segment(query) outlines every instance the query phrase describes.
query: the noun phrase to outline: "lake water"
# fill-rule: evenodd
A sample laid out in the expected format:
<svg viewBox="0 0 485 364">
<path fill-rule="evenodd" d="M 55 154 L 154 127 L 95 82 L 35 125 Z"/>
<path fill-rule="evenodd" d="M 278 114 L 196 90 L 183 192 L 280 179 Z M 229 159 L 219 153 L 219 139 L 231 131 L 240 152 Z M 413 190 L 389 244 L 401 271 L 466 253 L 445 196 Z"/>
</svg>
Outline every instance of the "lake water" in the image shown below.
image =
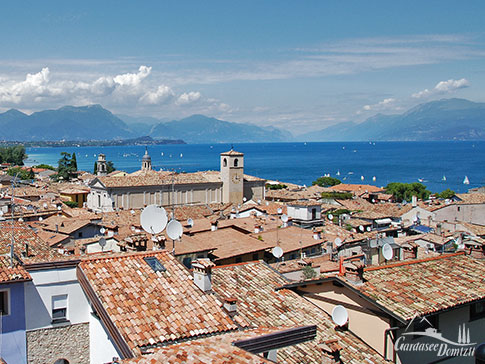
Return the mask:
<svg viewBox="0 0 485 364">
<path fill-rule="evenodd" d="M 234 149 L 245 154 L 245 173 L 263 178 L 309 185 L 318 177 L 328 173 L 346 183 L 363 183 L 384 186 L 391 182 L 418 182 L 419 178 L 433 192 L 439 192 L 447 188 L 460 192 L 465 192 L 470 188 L 485 185 L 485 142 L 333 142 L 329 143 L 267 143 L 235 144 Z M 76 153 L 78 168 L 92 172 L 98 153 L 105 153 L 107 160 L 113 161 L 116 168 L 130 172 L 140 169 L 141 161 L 145 148 L 141 146 L 124 146 L 122 147 L 87 147 L 27 148 L 28 156 L 27 165 L 46 163 L 56 166 L 61 152 Z M 188 172 L 219 169 L 219 154 L 230 149 L 228 144 L 187 145 L 161 145 L 148 147 L 154 170 L 164 169 Z M 463 185 L 464 176 L 468 176 L 470 185 Z"/>
</svg>

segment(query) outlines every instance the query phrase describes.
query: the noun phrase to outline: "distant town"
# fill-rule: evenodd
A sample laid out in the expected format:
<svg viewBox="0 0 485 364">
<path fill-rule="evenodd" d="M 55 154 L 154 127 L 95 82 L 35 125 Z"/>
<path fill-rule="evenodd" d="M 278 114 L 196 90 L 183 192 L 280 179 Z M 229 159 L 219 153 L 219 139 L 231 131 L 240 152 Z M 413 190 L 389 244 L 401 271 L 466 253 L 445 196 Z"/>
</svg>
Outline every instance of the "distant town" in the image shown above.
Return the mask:
<svg viewBox="0 0 485 364">
<path fill-rule="evenodd" d="M 153 170 L 149 145 L 145 149 L 139 170 L 129 173 L 120 170 L 100 152 L 93 171 L 78 171 L 75 154 L 62 152 L 57 166 L 24 167 L 25 149 L 19 145 L 0 148 L 0 260 L 0 307 L 2 314 L 2 359 L 8 363 L 209 363 L 218 355 L 233 363 L 345 363 L 432 362 L 443 357 L 437 350 L 411 350 L 412 344 L 436 344 L 437 332 L 443 330 L 449 357 L 471 342 L 484 342 L 485 306 L 485 187 L 458 194 L 448 190 L 433 194 L 420 183 L 393 183 L 383 188 L 361 184 L 347 184 L 328 176 L 318 177 L 310 187 L 245 174 L 244 151 L 232 149 L 220 154 L 220 170 L 189 173 Z M 473 360 L 474 345 L 460 354 L 466 360 Z"/>
</svg>

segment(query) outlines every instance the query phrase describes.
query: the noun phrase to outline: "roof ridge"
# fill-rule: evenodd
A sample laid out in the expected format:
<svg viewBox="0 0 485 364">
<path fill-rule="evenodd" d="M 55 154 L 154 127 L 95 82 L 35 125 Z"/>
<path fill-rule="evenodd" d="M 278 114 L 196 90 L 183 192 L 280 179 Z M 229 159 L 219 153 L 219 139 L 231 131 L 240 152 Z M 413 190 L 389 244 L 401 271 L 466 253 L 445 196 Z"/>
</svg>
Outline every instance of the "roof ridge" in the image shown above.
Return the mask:
<svg viewBox="0 0 485 364">
<path fill-rule="evenodd" d="M 240 266 L 244 265 L 260 263 L 262 261 L 258 260 L 254 260 L 256 261 L 250 261 L 238 263 L 235 263 L 216 266 L 212 267 L 212 269 L 223 268 L 231 267 L 236 266 Z"/>
<path fill-rule="evenodd" d="M 426 258 L 414 260 L 402 261 L 396 263 L 385 265 L 376 266 L 364 268 L 364 271 L 373 271 L 383 269 L 409 265 L 421 263 L 431 261 L 450 258 L 451 257 L 462 255 L 465 255 L 465 252 L 456 252 L 458 253 L 453 253 L 449 254 Z"/>
<path fill-rule="evenodd" d="M 137 252 L 125 253 L 117 255 L 101 256 L 94 257 L 96 256 L 90 256 L 90 258 L 80 260 L 82 261 L 80 262 L 88 262 L 98 260 L 118 259 L 130 257 L 138 257 L 151 256 L 162 253 L 168 253 L 167 249 L 162 249 L 162 250 Z"/>
</svg>

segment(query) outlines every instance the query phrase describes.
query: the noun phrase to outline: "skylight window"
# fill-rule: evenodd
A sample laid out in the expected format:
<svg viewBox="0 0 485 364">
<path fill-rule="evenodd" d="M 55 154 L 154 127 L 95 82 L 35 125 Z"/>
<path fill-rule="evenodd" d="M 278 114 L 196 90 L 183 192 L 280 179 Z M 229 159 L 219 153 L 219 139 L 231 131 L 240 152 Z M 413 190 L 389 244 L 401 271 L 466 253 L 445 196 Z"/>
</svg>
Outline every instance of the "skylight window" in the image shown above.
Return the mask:
<svg viewBox="0 0 485 364">
<path fill-rule="evenodd" d="M 155 272 L 162 272 L 166 271 L 166 269 L 156 257 L 146 257 L 144 258 L 143 258 L 147 263 L 153 270 Z"/>
</svg>

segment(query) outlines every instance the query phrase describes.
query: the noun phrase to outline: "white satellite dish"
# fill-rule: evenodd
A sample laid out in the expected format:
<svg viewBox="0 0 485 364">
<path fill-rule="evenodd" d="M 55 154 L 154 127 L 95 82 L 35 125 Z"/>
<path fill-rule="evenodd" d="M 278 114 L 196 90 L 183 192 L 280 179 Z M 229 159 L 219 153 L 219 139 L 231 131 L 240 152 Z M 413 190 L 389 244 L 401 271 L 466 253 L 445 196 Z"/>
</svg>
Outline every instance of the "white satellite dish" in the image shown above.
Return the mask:
<svg viewBox="0 0 485 364">
<path fill-rule="evenodd" d="M 131 230 L 134 231 L 135 231 L 136 227 L 135 229 L 135 226 L 131 226 Z"/>
<path fill-rule="evenodd" d="M 283 255 L 283 249 L 281 247 L 277 246 L 273 248 L 272 251 L 273 256 L 278 259 L 282 257 Z"/>
<path fill-rule="evenodd" d="M 20 222 L 24 222 L 24 219 L 23 218 L 19 218 L 18 221 Z"/>
<path fill-rule="evenodd" d="M 245 197 L 243 197 L 243 202 L 246 202 L 247 200 L 247 198 Z"/>
<path fill-rule="evenodd" d="M 48 204 L 47 203 L 43 203 L 44 210 L 45 209 L 49 208 L 48 207 Z"/>
<path fill-rule="evenodd" d="M 39 217 L 39 221 L 43 221 L 43 217 L 41 217 L 43 216 Z M 3 211 L 0 215 L 0 217 L 3 213 Z"/>
<path fill-rule="evenodd" d="M 382 249 L 382 253 L 383 257 L 387 260 L 391 260 L 392 259 L 394 254 L 393 251 L 392 247 L 387 243 L 383 245 L 381 249 Z"/>
<path fill-rule="evenodd" d="M 103 227 L 100 228 L 100 233 L 103 234 L 106 232 L 106 229 Z"/>
<path fill-rule="evenodd" d="M 278 214 L 281 214 L 283 210 L 281 209 L 283 208 L 278 208 L 277 211 Z"/>
<path fill-rule="evenodd" d="M 332 313 L 332 321 L 338 326 L 344 326 L 347 322 L 349 317 L 346 308 L 341 305 L 338 305 L 333 308 Z"/>
<path fill-rule="evenodd" d="M 0 211 L 0 216 L 3 216 L 4 214 L 4 212 L 2 211 Z"/>
<path fill-rule="evenodd" d="M 364 232 L 365 229 L 364 228 L 361 224 L 359 227 L 359 230 L 362 232 Z"/>
<path fill-rule="evenodd" d="M 258 205 L 262 204 L 261 203 L 261 200 L 259 198 L 257 201 Z"/>
<path fill-rule="evenodd" d="M 60 206 L 58 206 L 57 209 L 59 211 L 63 208 Z"/>
<path fill-rule="evenodd" d="M 166 233 L 170 239 L 175 240 L 179 239 L 182 236 L 183 232 L 183 228 L 179 221 L 175 220 L 171 220 L 167 225 Z"/>
<path fill-rule="evenodd" d="M 133 215 L 136 213 L 134 212 L 136 211 L 132 210 L 129 212 Z"/>
<path fill-rule="evenodd" d="M 114 232 L 112 231 L 108 231 L 108 237 L 110 237 L 110 238 L 114 236 Z"/>
<path fill-rule="evenodd" d="M 266 201 L 266 206 L 269 206 L 269 201 Z"/>
<path fill-rule="evenodd" d="M 329 214 L 328 217 L 329 220 L 333 220 L 333 215 L 331 214 Z"/>
<path fill-rule="evenodd" d="M 191 227 L 192 227 L 194 226 L 194 222 L 192 218 L 190 218 L 187 220 L 187 224 Z"/>
<path fill-rule="evenodd" d="M 334 242 L 336 246 L 336 247 L 340 247 L 342 244 L 342 240 L 338 237 L 336 238 L 335 238 Z"/>
<path fill-rule="evenodd" d="M 159 207 L 155 205 L 148 205 L 142 212 L 140 216 L 140 222 L 143 229 L 148 233 L 157 234 L 163 231 L 163 230 L 167 225 L 167 215 L 165 210 L 163 207 Z"/>
<path fill-rule="evenodd" d="M 371 227 L 369 226 L 366 228 L 367 232 L 370 232 L 371 231 Z"/>
<path fill-rule="evenodd" d="M 281 217 L 282 222 L 286 223 L 287 221 L 288 223 L 288 216 L 285 214 L 284 213 Z"/>
<path fill-rule="evenodd" d="M 104 237 L 102 238 L 98 241 L 99 244 L 103 249 L 106 245 L 106 240 Z"/>
</svg>

